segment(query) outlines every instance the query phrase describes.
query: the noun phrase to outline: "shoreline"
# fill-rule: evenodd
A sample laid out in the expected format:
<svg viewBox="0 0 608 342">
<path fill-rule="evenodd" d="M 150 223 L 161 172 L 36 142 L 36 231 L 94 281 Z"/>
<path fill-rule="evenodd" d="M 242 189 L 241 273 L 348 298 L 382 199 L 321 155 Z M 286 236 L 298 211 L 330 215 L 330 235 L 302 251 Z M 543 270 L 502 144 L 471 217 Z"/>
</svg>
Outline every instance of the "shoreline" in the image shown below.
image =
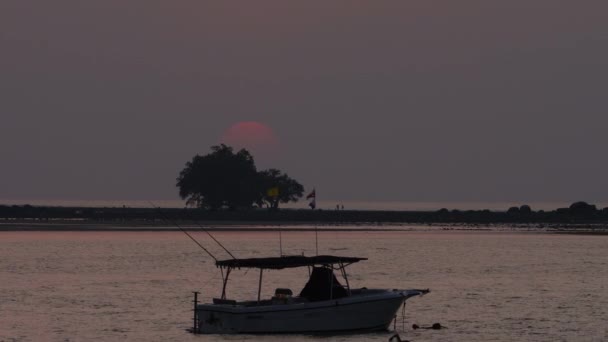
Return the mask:
<svg viewBox="0 0 608 342">
<path fill-rule="evenodd" d="M 116 223 L 94 223 L 82 221 L 58 221 L 54 222 L 24 221 L 0 222 L 0 232 L 178 232 L 182 230 L 190 232 L 201 232 L 205 231 L 214 232 L 324 232 L 428 232 L 515 233 L 548 234 L 601 235 L 608 235 L 608 227 L 603 225 L 531 224 L 474 224 L 452 223 L 381 223 L 365 222 L 345 224 L 336 223 L 332 224 L 324 223 L 316 224 L 296 222 L 245 222 L 241 221 L 201 222 L 201 225 L 179 222 L 179 227 L 165 223 L 134 223 L 130 222 Z"/>
<path fill-rule="evenodd" d="M 514 207 L 507 211 L 442 209 L 435 211 L 401 211 L 288 209 L 272 210 L 262 209 L 218 210 L 214 211 L 190 208 L 140 208 L 118 207 L 51 207 L 24 205 L 0 205 L 0 231 L 119 231 L 142 232 L 180 231 L 181 226 L 188 231 L 219 231 L 234 232 L 273 231 L 349 231 L 353 232 L 396 231 L 412 231 L 431 232 L 444 231 L 509 232 L 608 235 L 608 208 L 599 209 L 584 202 L 577 202 L 566 208 L 559 208 L 553 211 L 533 210 L 528 206 Z"/>
</svg>

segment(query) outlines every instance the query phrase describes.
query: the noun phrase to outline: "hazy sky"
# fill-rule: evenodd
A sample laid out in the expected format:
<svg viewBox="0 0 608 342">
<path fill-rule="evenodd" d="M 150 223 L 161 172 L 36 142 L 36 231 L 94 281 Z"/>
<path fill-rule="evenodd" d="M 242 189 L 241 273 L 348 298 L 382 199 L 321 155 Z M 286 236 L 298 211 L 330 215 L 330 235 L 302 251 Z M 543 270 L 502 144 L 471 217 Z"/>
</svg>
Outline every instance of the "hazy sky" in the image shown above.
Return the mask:
<svg viewBox="0 0 608 342">
<path fill-rule="evenodd" d="M 206 154 L 233 123 L 256 120 L 273 128 L 281 147 L 259 167 L 277 166 L 325 198 L 340 200 L 479 201 L 608 201 L 608 2 L 543 0 L 475 1 L 250 1 L 1 0 L 0 9 L 0 199 L 176 199 L 175 177 L 194 153 Z"/>
</svg>

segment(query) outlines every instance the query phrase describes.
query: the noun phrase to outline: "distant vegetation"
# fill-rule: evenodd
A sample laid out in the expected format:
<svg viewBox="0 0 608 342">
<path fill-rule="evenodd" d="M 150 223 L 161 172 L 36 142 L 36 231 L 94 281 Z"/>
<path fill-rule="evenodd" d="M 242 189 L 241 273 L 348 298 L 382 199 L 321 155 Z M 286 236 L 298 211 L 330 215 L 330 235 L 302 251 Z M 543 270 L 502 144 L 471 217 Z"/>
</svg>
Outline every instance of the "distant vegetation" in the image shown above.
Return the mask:
<svg viewBox="0 0 608 342">
<path fill-rule="evenodd" d="M 215 210 L 226 208 L 231 210 L 249 208 L 255 206 L 278 210 L 279 203 L 295 202 L 302 197 L 304 190 L 302 185 L 279 170 L 272 169 L 257 171 L 253 157 L 247 150 L 242 149 L 235 153 L 232 147 L 223 144 L 211 147 L 212 152 L 204 156 L 196 155 L 186 165 L 179 175 L 176 185 L 179 189 L 179 194 L 181 198 L 186 200 L 187 204 L 206 209 Z"/>
<path fill-rule="evenodd" d="M 529 206 L 513 207 L 506 211 L 441 209 L 436 211 L 377 211 L 355 210 L 324 210 L 288 209 L 279 211 L 259 210 L 242 210 L 238 211 L 222 210 L 201 210 L 190 208 L 166 208 L 161 211 L 151 208 L 123 208 L 41 207 L 26 205 L 0 206 L 0 223 L 18 222 L 19 220 L 52 221 L 75 220 L 96 223 L 147 224 L 166 223 L 166 216 L 180 221 L 219 222 L 240 222 L 248 224 L 266 224 L 279 223 L 300 224 L 321 223 L 326 224 L 393 223 L 438 224 L 536 224 L 540 227 L 545 224 L 562 226 L 577 225 L 600 225 L 607 228 L 608 222 L 608 208 L 597 209 L 595 205 L 577 201 L 567 208 L 561 208 L 549 211 L 528 209 Z"/>
</svg>

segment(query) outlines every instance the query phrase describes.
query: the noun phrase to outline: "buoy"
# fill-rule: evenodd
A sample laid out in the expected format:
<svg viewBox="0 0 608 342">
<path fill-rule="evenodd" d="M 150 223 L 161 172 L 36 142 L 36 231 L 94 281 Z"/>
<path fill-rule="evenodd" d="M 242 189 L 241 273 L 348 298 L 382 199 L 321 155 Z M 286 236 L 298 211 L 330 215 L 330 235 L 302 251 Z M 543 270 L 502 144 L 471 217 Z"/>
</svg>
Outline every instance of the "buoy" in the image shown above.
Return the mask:
<svg viewBox="0 0 608 342">
<path fill-rule="evenodd" d="M 427 329 L 438 330 L 443 329 L 448 327 L 443 326 L 439 323 L 435 323 L 430 326 L 424 327 L 420 327 L 419 325 L 415 324 L 412 325 L 412 329 L 414 330 L 421 329 Z"/>
<path fill-rule="evenodd" d="M 431 327 L 431 329 L 438 330 L 444 328 L 440 323 L 434 323 Z"/>
</svg>

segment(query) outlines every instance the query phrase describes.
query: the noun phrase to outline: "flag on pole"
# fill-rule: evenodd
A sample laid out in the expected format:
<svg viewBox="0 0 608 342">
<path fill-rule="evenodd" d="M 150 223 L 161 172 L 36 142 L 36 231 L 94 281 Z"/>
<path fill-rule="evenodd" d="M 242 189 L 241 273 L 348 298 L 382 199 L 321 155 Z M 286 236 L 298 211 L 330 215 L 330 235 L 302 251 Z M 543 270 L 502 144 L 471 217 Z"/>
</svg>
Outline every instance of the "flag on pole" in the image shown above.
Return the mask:
<svg viewBox="0 0 608 342">
<path fill-rule="evenodd" d="M 315 209 L 316 207 L 316 191 L 313 187 L 313 191 L 305 197 L 307 198 L 305 199 L 311 199 L 312 197 L 312 201 L 309 203 L 309 207 L 310 205 L 311 209 Z"/>
</svg>

